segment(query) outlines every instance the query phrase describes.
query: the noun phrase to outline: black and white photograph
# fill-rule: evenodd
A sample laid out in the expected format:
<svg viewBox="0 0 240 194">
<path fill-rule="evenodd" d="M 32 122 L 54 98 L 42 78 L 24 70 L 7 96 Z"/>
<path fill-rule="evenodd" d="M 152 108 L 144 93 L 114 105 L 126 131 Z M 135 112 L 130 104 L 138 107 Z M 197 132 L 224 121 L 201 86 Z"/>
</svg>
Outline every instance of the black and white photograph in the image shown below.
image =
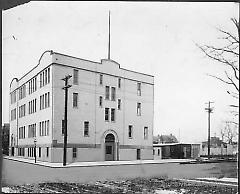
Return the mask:
<svg viewBox="0 0 240 194">
<path fill-rule="evenodd" d="M 1 182 L 0 187 L 2 193 L 138 193 L 161 194 L 210 194 L 214 193 L 227 194 L 238 193 L 239 150 L 239 2 L 233 2 L 116 1 L 28 1 L 3 1 L 2 6 L 2 103 L 1 144 Z"/>
</svg>

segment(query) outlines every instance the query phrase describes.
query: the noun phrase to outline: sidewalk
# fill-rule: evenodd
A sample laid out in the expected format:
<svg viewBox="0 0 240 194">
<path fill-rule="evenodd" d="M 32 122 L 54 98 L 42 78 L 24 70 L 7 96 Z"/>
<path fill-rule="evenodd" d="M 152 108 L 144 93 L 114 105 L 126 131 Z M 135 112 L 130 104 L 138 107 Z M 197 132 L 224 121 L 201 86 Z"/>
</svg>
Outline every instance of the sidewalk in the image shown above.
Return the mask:
<svg viewBox="0 0 240 194">
<path fill-rule="evenodd" d="M 188 159 L 172 159 L 154 160 L 143 160 L 125 161 L 105 161 L 87 162 L 81 162 L 67 163 L 64 167 L 62 163 L 49 163 L 51 162 L 37 161 L 35 164 L 35 161 L 31 159 L 20 158 L 8 156 L 4 156 L 5 159 L 7 159 L 22 162 L 37 165 L 54 168 L 61 168 L 78 167 L 82 167 L 101 166 L 110 166 L 127 165 L 131 165 L 150 164 L 156 164 L 175 163 L 181 163 L 194 161 L 196 160 Z"/>
</svg>

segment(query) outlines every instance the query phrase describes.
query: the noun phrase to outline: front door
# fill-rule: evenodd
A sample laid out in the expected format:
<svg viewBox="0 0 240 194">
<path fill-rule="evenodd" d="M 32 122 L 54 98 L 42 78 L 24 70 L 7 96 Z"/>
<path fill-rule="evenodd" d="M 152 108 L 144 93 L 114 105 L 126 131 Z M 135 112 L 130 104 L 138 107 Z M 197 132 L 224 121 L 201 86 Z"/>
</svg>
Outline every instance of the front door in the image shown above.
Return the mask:
<svg viewBox="0 0 240 194">
<path fill-rule="evenodd" d="M 108 161 L 113 161 L 114 159 L 114 143 L 112 142 L 108 142 L 110 143 L 105 143 L 105 160 Z"/>
<path fill-rule="evenodd" d="M 114 158 L 115 152 L 114 154 L 115 150 L 115 146 L 114 148 L 115 143 L 115 139 L 114 135 L 110 133 L 110 134 L 107 135 L 105 139 L 105 160 L 107 161 L 111 161 L 115 160 L 115 156 Z"/>
</svg>

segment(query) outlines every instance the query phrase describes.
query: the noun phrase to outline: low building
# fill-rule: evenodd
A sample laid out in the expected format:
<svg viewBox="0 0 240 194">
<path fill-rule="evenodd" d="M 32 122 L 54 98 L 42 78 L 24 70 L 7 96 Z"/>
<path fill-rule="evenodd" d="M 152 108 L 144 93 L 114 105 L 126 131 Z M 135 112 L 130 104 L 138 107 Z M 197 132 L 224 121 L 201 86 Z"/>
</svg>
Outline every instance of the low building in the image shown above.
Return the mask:
<svg viewBox="0 0 240 194">
<path fill-rule="evenodd" d="M 178 143 L 170 143 L 168 144 L 153 144 L 153 151 L 154 159 L 177 159 L 196 158 L 200 156 L 200 144 Z"/>
<path fill-rule="evenodd" d="M 2 132 L 1 130 L 2 134 L 1 133 L 2 140 L 1 138 L 2 146 L 2 150 L 4 155 L 9 155 L 9 133 L 10 125 L 9 123 L 5 123 L 2 127 Z"/>
</svg>

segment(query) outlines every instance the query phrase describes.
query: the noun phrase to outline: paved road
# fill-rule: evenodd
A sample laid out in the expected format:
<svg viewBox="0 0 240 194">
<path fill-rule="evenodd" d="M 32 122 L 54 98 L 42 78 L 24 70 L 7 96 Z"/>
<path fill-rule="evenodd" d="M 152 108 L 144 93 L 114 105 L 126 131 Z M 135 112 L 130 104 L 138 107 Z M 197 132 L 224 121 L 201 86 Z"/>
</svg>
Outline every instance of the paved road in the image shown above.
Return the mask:
<svg viewBox="0 0 240 194">
<path fill-rule="evenodd" d="M 118 165 L 114 166 L 113 165 L 101 166 L 81 166 L 66 168 L 54 168 L 16 161 L 5 159 L 3 161 L 3 169 L 2 176 L 3 180 L 3 185 L 18 185 L 30 183 L 51 182 L 65 182 L 80 183 L 100 181 L 107 180 L 115 180 L 131 178 L 142 177 L 158 177 L 181 178 L 190 178 L 213 177 L 221 178 L 227 174 L 234 176 L 234 174 L 236 171 L 237 163 L 231 163 L 231 165 L 225 164 L 190 164 L 168 163 L 143 164 L 143 163 L 133 165 L 133 164 Z M 231 170 L 227 170 L 228 167 Z"/>
</svg>

